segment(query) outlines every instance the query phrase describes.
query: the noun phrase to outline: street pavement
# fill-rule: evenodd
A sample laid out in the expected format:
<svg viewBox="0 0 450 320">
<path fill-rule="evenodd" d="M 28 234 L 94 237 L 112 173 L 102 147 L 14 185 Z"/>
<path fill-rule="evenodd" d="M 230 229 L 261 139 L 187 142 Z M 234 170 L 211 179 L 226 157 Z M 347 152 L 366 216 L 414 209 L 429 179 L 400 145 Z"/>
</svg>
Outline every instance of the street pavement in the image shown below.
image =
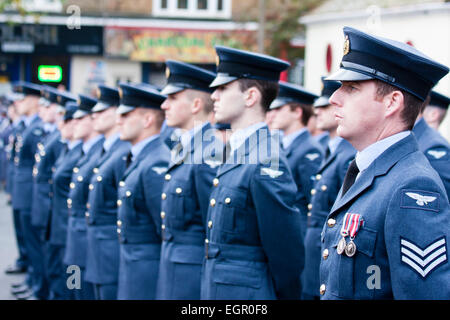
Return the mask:
<svg viewBox="0 0 450 320">
<path fill-rule="evenodd" d="M 10 293 L 11 283 L 22 282 L 26 275 L 7 275 L 4 271 L 7 267 L 9 265 L 14 263 L 18 256 L 17 244 L 16 243 L 13 225 L 12 212 L 12 208 L 7 203 L 7 198 L 4 191 L 0 191 L 0 300 L 15 300 L 14 296 Z"/>
</svg>

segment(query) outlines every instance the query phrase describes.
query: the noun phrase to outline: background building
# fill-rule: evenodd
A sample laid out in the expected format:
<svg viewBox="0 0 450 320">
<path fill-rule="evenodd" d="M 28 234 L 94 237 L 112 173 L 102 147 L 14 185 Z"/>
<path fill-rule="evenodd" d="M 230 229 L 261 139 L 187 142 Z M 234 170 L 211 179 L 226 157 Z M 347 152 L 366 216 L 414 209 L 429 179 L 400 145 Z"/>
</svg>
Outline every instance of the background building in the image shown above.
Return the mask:
<svg viewBox="0 0 450 320">
<path fill-rule="evenodd" d="M 430 57 L 446 66 L 450 66 L 450 3 L 446 1 L 432 0 L 399 0 L 377 1 L 363 0 L 359 1 L 337 0 L 328 0 L 307 15 L 300 18 L 299 22 L 306 26 L 305 74 L 305 86 L 315 92 L 321 92 L 321 76 L 330 74 L 338 69 L 342 56 L 344 39 L 342 30 L 343 26 L 351 26 L 367 32 L 401 41 L 412 45 Z M 446 75 L 438 84 L 435 90 L 449 96 L 450 94 L 450 75 Z M 441 133 L 450 141 L 450 114 L 448 113 L 440 128 Z"/>
</svg>

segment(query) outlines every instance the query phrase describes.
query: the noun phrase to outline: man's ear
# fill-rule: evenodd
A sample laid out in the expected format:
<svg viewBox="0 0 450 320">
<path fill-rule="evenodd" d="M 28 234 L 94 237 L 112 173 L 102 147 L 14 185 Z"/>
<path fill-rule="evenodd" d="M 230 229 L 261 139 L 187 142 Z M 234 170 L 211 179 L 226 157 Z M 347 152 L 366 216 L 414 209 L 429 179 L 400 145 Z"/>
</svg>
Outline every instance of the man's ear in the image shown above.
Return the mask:
<svg viewBox="0 0 450 320">
<path fill-rule="evenodd" d="M 144 124 L 144 128 L 146 128 L 146 129 L 152 126 L 155 121 L 155 114 L 149 110 L 145 110 L 143 114 L 141 115 L 143 116 L 145 121 Z"/>
<path fill-rule="evenodd" d="M 261 92 L 255 87 L 249 87 L 244 94 L 244 99 L 246 107 L 250 108 L 261 101 Z"/>
<path fill-rule="evenodd" d="M 195 98 L 194 98 L 191 104 L 191 113 L 193 114 L 197 114 L 202 110 L 204 109 L 204 103 L 202 99 L 198 97 L 197 97 Z"/>
<path fill-rule="evenodd" d="M 398 90 L 395 90 L 385 96 L 382 101 L 385 107 L 385 113 L 386 117 L 389 117 L 396 113 L 401 111 L 404 107 L 404 96 L 402 92 Z"/>
</svg>

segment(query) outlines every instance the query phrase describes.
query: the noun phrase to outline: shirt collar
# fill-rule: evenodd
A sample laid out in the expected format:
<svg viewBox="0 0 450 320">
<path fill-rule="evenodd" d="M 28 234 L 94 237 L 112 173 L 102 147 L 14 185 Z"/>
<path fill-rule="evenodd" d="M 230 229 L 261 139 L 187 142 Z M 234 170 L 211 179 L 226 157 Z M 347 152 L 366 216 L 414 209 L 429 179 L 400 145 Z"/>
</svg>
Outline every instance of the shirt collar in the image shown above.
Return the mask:
<svg viewBox="0 0 450 320">
<path fill-rule="evenodd" d="M 71 150 L 77 146 L 82 143 L 82 140 L 77 140 L 69 142 L 68 147 L 69 150 Z"/>
<path fill-rule="evenodd" d="M 190 130 L 183 133 L 181 133 L 180 138 L 179 138 L 182 145 L 183 149 L 185 149 L 191 141 L 195 134 L 204 128 L 208 123 L 209 122 L 206 122 L 201 125 L 196 126 Z M 179 131 L 178 134 L 180 134 Z"/>
<path fill-rule="evenodd" d="M 57 126 L 53 123 L 44 123 L 44 131 L 51 133 L 55 131 L 56 127 Z"/>
<path fill-rule="evenodd" d="M 144 148 L 147 145 L 154 140 L 160 136 L 159 134 L 156 134 L 145 139 L 132 146 L 131 151 L 132 157 L 132 161 L 133 161 L 137 158 L 140 153 Z"/>
<path fill-rule="evenodd" d="M 235 131 L 230 137 L 229 142 L 231 150 L 231 152 L 233 152 L 239 148 L 245 141 L 248 137 L 249 137 L 255 132 L 266 125 L 266 123 L 264 122 L 258 122 L 246 128 Z"/>
<path fill-rule="evenodd" d="M 87 154 L 94 144 L 100 140 L 102 137 L 103 139 L 103 135 L 100 134 L 85 142 L 82 147 L 84 154 Z"/>
<path fill-rule="evenodd" d="M 368 168 L 371 164 L 374 161 L 385 151 L 390 147 L 399 141 L 407 137 L 412 131 L 404 131 L 399 133 L 398 133 L 377 142 L 369 146 L 362 151 L 361 152 L 357 152 L 356 157 L 356 163 L 360 173 Z"/>
<path fill-rule="evenodd" d="M 31 124 L 34 119 L 38 117 L 38 114 L 34 114 L 34 115 L 26 117 L 22 120 L 24 121 L 26 127 L 27 127 Z"/>
<path fill-rule="evenodd" d="M 103 146 L 105 152 L 108 152 L 114 143 L 119 139 L 120 133 L 116 133 L 105 139 Z"/>
<path fill-rule="evenodd" d="M 342 137 L 338 136 L 335 137 L 329 140 L 328 145 L 329 150 L 330 148 L 330 154 L 334 153 L 338 147 L 342 140 L 343 141 L 344 139 Z"/>
<path fill-rule="evenodd" d="M 282 142 L 284 150 L 285 149 L 287 149 L 292 143 L 296 138 L 308 130 L 307 129 L 306 127 L 288 135 L 283 135 Z"/>
</svg>

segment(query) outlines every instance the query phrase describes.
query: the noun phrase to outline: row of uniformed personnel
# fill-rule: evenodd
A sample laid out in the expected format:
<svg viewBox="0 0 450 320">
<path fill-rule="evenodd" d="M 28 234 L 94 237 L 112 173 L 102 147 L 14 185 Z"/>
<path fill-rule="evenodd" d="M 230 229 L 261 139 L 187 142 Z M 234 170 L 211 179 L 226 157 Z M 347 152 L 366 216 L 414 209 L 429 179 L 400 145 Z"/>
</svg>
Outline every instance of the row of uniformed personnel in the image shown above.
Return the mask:
<svg viewBox="0 0 450 320">
<path fill-rule="evenodd" d="M 320 98 L 302 88 L 278 81 L 280 75 L 290 64 L 268 56 L 217 46 L 217 74 L 178 61 L 167 61 L 167 86 L 160 92 L 147 85 L 121 84 L 119 89 L 99 86 L 98 100 L 80 94 L 78 101 L 70 94 L 26 83 L 19 85 L 15 105 L 23 121 L 18 119 L 12 139 L 10 188 L 17 231 L 22 232 L 24 250 L 29 260 L 27 283 L 13 289 L 19 298 L 60 299 L 203 299 L 394 298 L 448 298 L 449 267 L 447 259 L 449 165 L 448 144 L 420 118 L 419 112 L 431 89 L 449 70 L 419 52 L 394 41 L 376 38 L 350 28 L 345 28 L 346 44 L 340 72 L 329 79 L 343 82 L 326 81 Z M 311 104 L 316 106 L 318 126 L 329 133 L 330 140 L 324 151 L 305 128 L 313 112 Z M 234 133 L 224 142 L 210 124 L 213 112 L 217 123 L 229 123 Z M 369 286 L 368 267 L 376 266 L 383 286 Z M 273 114 L 271 128 L 284 131 L 281 143 L 264 122 L 268 110 Z M 81 286 L 67 272 L 67 266 L 79 268 Z M 422 135 L 428 145 L 419 153 L 416 139 L 420 141 Z M 407 57 L 407 62 L 392 60 L 394 54 Z M 63 121 L 57 121 L 58 108 L 64 108 Z"/>
</svg>

